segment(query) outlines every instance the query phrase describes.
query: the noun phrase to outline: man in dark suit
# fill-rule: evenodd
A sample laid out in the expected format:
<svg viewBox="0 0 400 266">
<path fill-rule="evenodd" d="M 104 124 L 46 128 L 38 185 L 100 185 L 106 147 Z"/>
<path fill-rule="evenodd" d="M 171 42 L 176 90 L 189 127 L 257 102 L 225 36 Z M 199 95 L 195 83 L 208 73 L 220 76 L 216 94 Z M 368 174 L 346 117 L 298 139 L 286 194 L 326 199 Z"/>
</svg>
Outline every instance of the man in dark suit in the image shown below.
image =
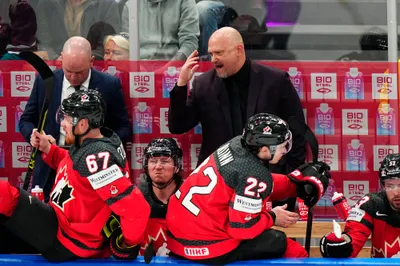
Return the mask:
<svg viewBox="0 0 400 266">
<path fill-rule="evenodd" d="M 195 72 L 199 68 L 198 62 L 199 58 L 197 51 L 193 52 L 182 67 L 178 81 L 176 85 L 170 94 L 170 103 L 168 117 L 168 124 L 171 134 L 181 134 L 190 130 L 200 122 L 202 126 L 202 132 L 203 141 L 198 160 L 198 165 L 221 145 L 236 136 L 242 134 L 243 128 L 248 118 L 255 114 L 263 112 L 274 114 L 287 121 L 292 117 L 304 122 L 304 116 L 300 100 L 286 72 L 256 63 L 246 58 L 242 37 L 238 31 L 229 27 L 225 27 L 214 32 L 209 41 L 208 51 L 212 58 L 213 69 L 195 78 L 188 97 L 187 96 L 187 85 Z M 280 162 L 276 167 L 269 166 L 273 172 L 287 174 L 305 162 L 305 138 L 300 134 L 292 130 L 293 138 L 293 148 Z"/>
<path fill-rule="evenodd" d="M 62 99 L 64 99 L 76 90 L 83 90 L 94 89 L 99 91 L 106 102 L 107 110 L 105 120 L 105 125 L 115 131 L 124 142 L 131 141 L 132 131 L 127 111 L 124 102 L 121 84 L 120 80 L 113 76 L 97 71 L 91 67 L 94 58 L 91 53 L 91 47 L 89 42 L 85 39 L 81 37 L 72 37 L 65 43 L 62 55 L 62 69 L 55 71 L 55 80 L 52 95 L 52 100 L 50 101 L 44 129 L 45 133 L 52 136 L 55 140 L 57 144 L 61 146 L 65 145 L 65 133 L 56 121 L 56 115 Z M 42 105 L 44 100 L 45 90 L 43 81 L 39 75 L 35 81 L 32 91 L 24 112 L 20 119 L 19 126 L 21 133 L 27 142 L 29 142 L 31 135 L 37 126 Z M 41 156 L 37 156 L 35 166 L 32 184 L 44 188 L 45 196 L 48 197 L 54 181 L 55 173 L 42 161 Z"/>
</svg>

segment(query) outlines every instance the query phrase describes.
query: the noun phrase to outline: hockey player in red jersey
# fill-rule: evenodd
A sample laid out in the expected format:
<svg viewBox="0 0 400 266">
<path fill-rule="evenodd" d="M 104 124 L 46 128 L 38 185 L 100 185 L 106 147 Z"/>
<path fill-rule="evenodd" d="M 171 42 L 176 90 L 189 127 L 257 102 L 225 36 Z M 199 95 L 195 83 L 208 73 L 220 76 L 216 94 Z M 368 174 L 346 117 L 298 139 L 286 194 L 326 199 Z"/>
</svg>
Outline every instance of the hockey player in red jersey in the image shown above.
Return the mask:
<svg viewBox="0 0 400 266">
<path fill-rule="evenodd" d="M 371 258 L 396 258 L 400 257 L 400 154 L 388 154 L 382 162 L 379 171 L 380 184 L 382 188 L 381 192 L 367 194 L 354 205 L 350 212 L 346 222 L 344 230 L 340 238 L 337 238 L 333 232 L 327 234 L 320 240 L 320 250 L 323 257 L 333 257 L 337 258 L 356 257 L 364 246 L 370 235 L 372 234 L 371 243 Z"/>
<path fill-rule="evenodd" d="M 150 213 L 150 208 L 139 189 L 131 184 L 129 176 L 129 169 L 126 159 L 126 155 L 120 140 L 116 134 L 110 130 L 102 127 L 105 114 L 105 104 L 100 94 L 96 90 L 76 91 L 63 101 L 60 108 L 59 117 L 62 126 L 66 133 L 66 143 L 73 144 L 68 151 L 49 143 L 48 136 L 35 132 L 31 140 L 31 145 L 38 148 L 42 153 L 43 160 L 57 171 L 55 183 L 50 196 L 50 201 L 48 205 L 31 196 L 27 192 L 11 186 L 8 182 L 0 181 L 0 214 L 7 219 L 4 224 L 6 228 L 32 246 L 47 259 L 53 261 L 62 261 L 80 258 L 102 258 L 109 257 L 112 249 L 115 256 L 122 258 L 136 258 L 144 238 L 144 233 Z M 115 229 L 109 240 L 102 231 L 112 212 L 120 217 L 121 226 Z"/>
<path fill-rule="evenodd" d="M 145 256 L 145 252 L 151 252 L 147 255 L 167 256 L 170 251 L 166 248 L 167 244 L 166 234 L 167 236 L 167 228 L 166 217 L 168 202 L 171 195 L 173 195 L 180 186 L 182 182 L 182 151 L 178 146 L 175 140 L 171 138 L 156 138 L 151 141 L 144 150 L 143 167 L 145 178 L 138 186 L 149 204 L 151 208 L 151 212 L 145 235 L 145 241 L 142 245 L 140 254 Z"/>
<path fill-rule="evenodd" d="M 307 257 L 307 253 L 300 244 L 286 237 L 285 233 L 270 228 L 274 225 L 286 227 L 297 222 L 298 218 L 297 214 L 285 210 L 285 206 L 279 206 L 267 212 L 266 205 L 267 201 L 280 200 L 298 195 L 309 206 L 316 204 L 327 188 L 329 180 L 329 166 L 321 162 L 314 164 L 306 164 L 288 175 L 272 174 L 268 169 L 268 164 L 276 164 L 285 153 L 289 152 L 291 147 L 291 133 L 286 122 L 274 115 L 262 113 L 250 118 L 244 130 L 243 135 L 234 138 L 219 148 L 202 163 L 183 183 L 177 192 L 170 199 L 167 215 L 168 237 L 168 248 L 173 255 L 208 264 L 226 264 L 240 260 L 264 259 L 278 257 Z"/>
</svg>

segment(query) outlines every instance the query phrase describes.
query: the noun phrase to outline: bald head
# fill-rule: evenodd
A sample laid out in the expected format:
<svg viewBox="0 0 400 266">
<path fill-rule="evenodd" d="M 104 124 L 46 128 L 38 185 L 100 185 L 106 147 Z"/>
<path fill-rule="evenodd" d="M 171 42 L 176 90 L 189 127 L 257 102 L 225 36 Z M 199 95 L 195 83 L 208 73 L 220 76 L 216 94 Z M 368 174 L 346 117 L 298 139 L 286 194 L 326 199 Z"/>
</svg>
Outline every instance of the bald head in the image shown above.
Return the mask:
<svg viewBox="0 0 400 266">
<path fill-rule="evenodd" d="M 62 53 L 62 64 L 64 72 L 66 79 L 70 82 L 72 86 L 82 85 L 88 77 L 90 69 L 93 59 L 90 43 L 83 37 L 76 36 L 72 37 L 65 42 Z"/>
<path fill-rule="evenodd" d="M 231 27 L 223 27 L 214 32 L 211 36 L 209 40 L 209 42 L 223 42 L 227 43 L 231 46 L 244 45 L 243 40 L 239 32 L 235 29 Z"/>
<path fill-rule="evenodd" d="M 68 54 L 69 55 L 85 55 L 90 58 L 92 54 L 91 50 L 91 46 L 89 42 L 89 41 L 82 37 L 78 36 L 74 36 L 67 40 L 64 45 L 63 50 L 62 52 L 64 56 Z"/>
<path fill-rule="evenodd" d="M 208 47 L 208 51 L 211 56 L 217 75 L 221 78 L 226 78 L 235 74 L 241 69 L 245 62 L 246 58 L 243 40 L 240 33 L 235 29 L 231 27 L 223 27 L 213 33 L 209 40 Z"/>
</svg>

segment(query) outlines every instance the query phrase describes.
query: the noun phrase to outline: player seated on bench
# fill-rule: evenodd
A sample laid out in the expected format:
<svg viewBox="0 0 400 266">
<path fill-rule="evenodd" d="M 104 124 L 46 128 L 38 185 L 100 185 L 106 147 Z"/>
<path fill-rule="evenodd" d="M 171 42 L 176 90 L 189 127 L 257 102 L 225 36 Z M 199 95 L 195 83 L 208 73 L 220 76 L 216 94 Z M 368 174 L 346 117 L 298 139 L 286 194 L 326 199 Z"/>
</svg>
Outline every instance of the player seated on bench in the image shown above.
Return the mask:
<svg viewBox="0 0 400 266">
<path fill-rule="evenodd" d="M 129 258 L 133 259 L 137 257 L 150 213 L 150 208 L 139 189 L 131 184 L 130 179 L 129 165 L 120 139 L 112 130 L 103 127 L 105 112 L 105 104 L 100 93 L 94 90 L 82 91 L 75 92 L 63 100 L 60 110 L 59 120 L 66 133 L 66 142 L 72 145 L 69 151 L 63 149 L 49 142 L 50 136 L 41 134 L 36 131 L 31 138 L 31 145 L 39 149 L 42 153 L 43 160 L 57 171 L 55 185 L 51 193 L 48 205 L 24 191 L 10 185 L 8 181 L 0 180 L 0 215 L 2 226 L 34 248 L 48 260 L 53 261 L 64 261 L 82 258 L 108 258 L 111 254 L 111 249 L 116 257 Z M 102 230 L 110 216 L 111 212 L 119 215 L 122 226 L 116 226 L 109 240 Z M 1 236 L 0 241 L 9 241 Z"/>
<path fill-rule="evenodd" d="M 284 206 L 275 207 L 270 211 L 266 211 L 266 202 L 298 196 L 303 199 L 308 206 L 314 206 L 325 192 L 329 182 L 329 166 L 322 162 L 304 164 L 288 175 L 274 174 L 268 170 L 268 165 L 277 163 L 283 155 L 290 151 L 292 138 L 288 125 L 285 121 L 274 115 L 262 113 L 249 118 L 242 136 L 237 136 L 219 148 L 211 155 L 186 179 L 178 190 L 170 199 L 167 215 L 168 237 L 168 248 L 171 252 L 170 255 L 208 264 L 227 264 L 235 261 L 287 257 L 308 257 L 305 249 L 298 243 L 290 239 L 281 231 L 270 229 L 273 225 L 286 227 L 297 222 L 299 214 L 286 211 Z"/>
<path fill-rule="evenodd" d="M 358 256 L 372 232 L 371 247 L 371 258 L 391 258 L 400 257 L 400 247 L 399 243 L 400 233 L 400 154 L 388 154 L 382 162 L 379 171 L 380 184 L 383 190 L 379 192 L 367 194 L 355 204 L 347 218 L 343 233 L 338 238 L 333 231 L 323 236 L 320 242 L 320 250 L 323 257 L 345 258 L 349 257 L 353 258 Z"/>
</svg>

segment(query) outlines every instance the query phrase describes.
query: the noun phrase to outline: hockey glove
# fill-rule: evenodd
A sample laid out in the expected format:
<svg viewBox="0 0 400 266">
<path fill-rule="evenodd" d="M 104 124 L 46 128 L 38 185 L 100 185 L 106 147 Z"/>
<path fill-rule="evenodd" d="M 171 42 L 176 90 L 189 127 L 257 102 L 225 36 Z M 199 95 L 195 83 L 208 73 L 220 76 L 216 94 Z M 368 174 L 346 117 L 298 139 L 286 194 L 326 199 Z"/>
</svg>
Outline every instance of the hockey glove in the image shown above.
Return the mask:
<svg viewBox="0 0 400 266">
<path fill-rule="evenodd" d="M 103 231 L 107 238 L 110 238 L 112 234 L 116 229 L 120 228 L 120 223 L 119 219 L 115 214 L 111 214 L 108 220 L 103 228 Z"/>
<path fill-rule="evenodd" d="M 302 174 L 304 176 L 314 176 L 320 179 L 322 178 L 320 177 L 324 177 L 329 180 L 331 177 L 329 172 L 330 168 L 331 167 L 324 162 L 320 161 L 316 162 L 318 163 L 306 163 L 298 167 L 298 169 Z"/>
<path fill-rule="evenodd" d="M 352 240 L 350 236 L 346 234 L 342 234 L 341 238 L 337 238 L 333 232 L 330 232 L 321 238 L 320 245 L 320 249 L 321 255 L 324 257 L 341 258 L 346 258 L 350 257 L 353 251 L 352 244 Z"/>
<path fill-rule="evenodd" d="M 137 257 L 140 250 L 140 245 L 136 245 L 129 247 L 125 246 L 123 241 L 124 241 L 122 233 L 121 227 L 118 227 L 117 229 L 112 232 L 110 239 L 110 248 L 112 252 L 112 254 L 116 259 L 125 260 L 135 260 Z"/>
<path fill-rule="evenodd" d="M 317 163 L 308 163 L 304 164 L 294 171 L 288 175 L 289 179 L 296 184 L 297 188 L 297 194 L 299 198 L 303 199 L 306 206 L 311 207 L 315 205 L 324 194 L 329 184 L 329 180 L 330 176 L 329 171 L 329 166 L 323 162 L 319 162 Z"/>
</svg>

